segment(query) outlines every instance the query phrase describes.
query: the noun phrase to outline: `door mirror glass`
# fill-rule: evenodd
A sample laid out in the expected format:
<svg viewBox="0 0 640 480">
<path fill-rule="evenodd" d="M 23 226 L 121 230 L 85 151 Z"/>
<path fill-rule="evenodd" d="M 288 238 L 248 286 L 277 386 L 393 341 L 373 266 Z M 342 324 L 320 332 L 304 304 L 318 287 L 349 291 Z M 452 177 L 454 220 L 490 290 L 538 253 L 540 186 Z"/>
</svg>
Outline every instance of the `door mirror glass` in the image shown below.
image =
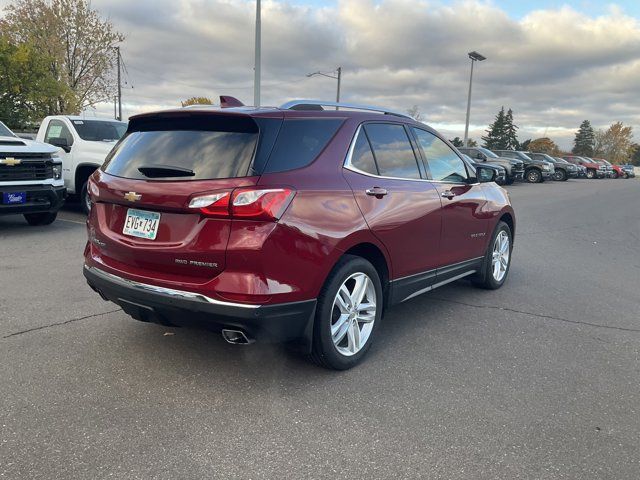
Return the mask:
<svg viewBox="0 0 640 480">
<path fill-rule="evenodd" d="M 477 157 L 477 158 L 481 160 L 486 161 L 486 157 L 482 152 L 478 152 Z"/>
<path fill-rule="evenodd" d="M 494 181 L 496 176 L 496 172 L 494 169 L 488 168 L 484 166 L 476 166 L 476 172 L 477 178 L 480 183 L 485 183 Z"/>
<path fill-rule="evenodd" d="M 63 149 L 65 152 L 69 153 L 71 149 L 71 148 L 67 139 L 63 137 L 51 137 L 48 143 Z"/>
</svg>

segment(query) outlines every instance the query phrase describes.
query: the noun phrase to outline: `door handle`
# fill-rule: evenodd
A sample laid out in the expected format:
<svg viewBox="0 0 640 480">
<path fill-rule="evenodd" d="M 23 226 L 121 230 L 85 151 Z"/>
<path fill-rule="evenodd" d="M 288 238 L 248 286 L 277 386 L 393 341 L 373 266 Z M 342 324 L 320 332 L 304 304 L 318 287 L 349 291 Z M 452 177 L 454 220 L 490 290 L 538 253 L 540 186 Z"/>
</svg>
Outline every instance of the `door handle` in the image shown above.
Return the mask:
<svg viewBox="0 0 640 480">
<path fill-rule="evenodd" d="M 377 198 L 381 198 L 389 193 L 386 189 L 379 187 L 374 187 L 366 190 L 365 193 L 370 196 L 374 196 Z"/>
<path fill-rule="evenodd" d="M 446 190 L 441 193 L 441 197 L 448 198 L 446 199 L 451 199 L 456 196 L 456 194 L 450 190 Z"/>
</svg>

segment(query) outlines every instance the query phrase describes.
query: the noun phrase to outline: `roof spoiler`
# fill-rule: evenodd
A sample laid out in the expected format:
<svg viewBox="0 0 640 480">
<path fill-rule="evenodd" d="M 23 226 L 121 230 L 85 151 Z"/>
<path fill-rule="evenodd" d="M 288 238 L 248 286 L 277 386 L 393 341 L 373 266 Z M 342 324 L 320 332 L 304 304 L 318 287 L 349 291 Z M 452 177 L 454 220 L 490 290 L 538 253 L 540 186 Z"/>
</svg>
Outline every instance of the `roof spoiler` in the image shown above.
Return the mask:
<svg viewBox="0 0 640 480">
<path fill-rule="evenodd" d="M 241 107 L 246 105 L 236 98 L 231 96 L 221 95 L 220 96 L 220 108 L 224 108 Z"/>
</svg>

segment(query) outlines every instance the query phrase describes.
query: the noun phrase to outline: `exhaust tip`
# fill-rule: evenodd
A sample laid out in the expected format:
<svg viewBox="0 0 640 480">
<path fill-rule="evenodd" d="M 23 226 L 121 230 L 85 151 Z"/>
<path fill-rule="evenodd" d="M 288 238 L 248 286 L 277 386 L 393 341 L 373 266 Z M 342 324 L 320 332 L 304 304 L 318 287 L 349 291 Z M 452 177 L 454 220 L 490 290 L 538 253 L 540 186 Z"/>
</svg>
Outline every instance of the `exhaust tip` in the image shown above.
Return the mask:
<svg viewBox="0 0 640 480">
<path fill-rule="evenodd" d="M 250 338 L 243 332 L 239 330 L 223 329 L 222 334 L 223 338 L 229 343 L 237 345 L 246 345 L 250 344 L 254 342 L 254 340 Z"/>
</svg>

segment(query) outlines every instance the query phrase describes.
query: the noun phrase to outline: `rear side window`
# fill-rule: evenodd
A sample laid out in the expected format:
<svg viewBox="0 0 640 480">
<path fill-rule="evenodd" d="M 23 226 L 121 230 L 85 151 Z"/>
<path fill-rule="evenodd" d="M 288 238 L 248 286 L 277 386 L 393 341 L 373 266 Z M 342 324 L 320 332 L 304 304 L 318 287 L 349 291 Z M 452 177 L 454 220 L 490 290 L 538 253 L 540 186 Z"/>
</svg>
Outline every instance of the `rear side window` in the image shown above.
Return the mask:
<svg viewBox="0 0 640 480">
<path fill-rule="evenodd" d="M 400 178 L 417 179 L 421 179 L 416 157 L 409 139 L 403 126 L 396 124 L 366 124 L 365 129 L 371 145 L 380 175 Z"/>
<path fill-rule="evenodd" d="M 169 179 L 192 180 L 217 179 L 246 176 L 258 139 L 257 127 L 254 132 L 214 131 L 200 130 L 134 131 L 124 138 L 109 157 L 103 171 L 111 175 L 133 179 Z"/>
<path fill-rule="evenodd" d="M 272 173 L 286 171 L 304 167 L 313 162 L 326 146 L 343 122 L 343 119 L 286 119 L 282 124 L 279 134 L 267 164 L 264 173 Z"/>
<path fill-rule="evenodd" d="M 127 129 L 127 123 L 116 121 L 81 120 L 73 120 L 72 123 L 78 134 L 83 140 L 92 141 L 117 141 L 124 135 Z"/>
<path fill-rule="evenodd" d="M 351 165 L 361 171 L 369 174 L 378 175 L 378 172 L 370 145 L 365 133 L 362 130 L 359 134 L 355 144 L 351 159 Z"/>
</svg>

